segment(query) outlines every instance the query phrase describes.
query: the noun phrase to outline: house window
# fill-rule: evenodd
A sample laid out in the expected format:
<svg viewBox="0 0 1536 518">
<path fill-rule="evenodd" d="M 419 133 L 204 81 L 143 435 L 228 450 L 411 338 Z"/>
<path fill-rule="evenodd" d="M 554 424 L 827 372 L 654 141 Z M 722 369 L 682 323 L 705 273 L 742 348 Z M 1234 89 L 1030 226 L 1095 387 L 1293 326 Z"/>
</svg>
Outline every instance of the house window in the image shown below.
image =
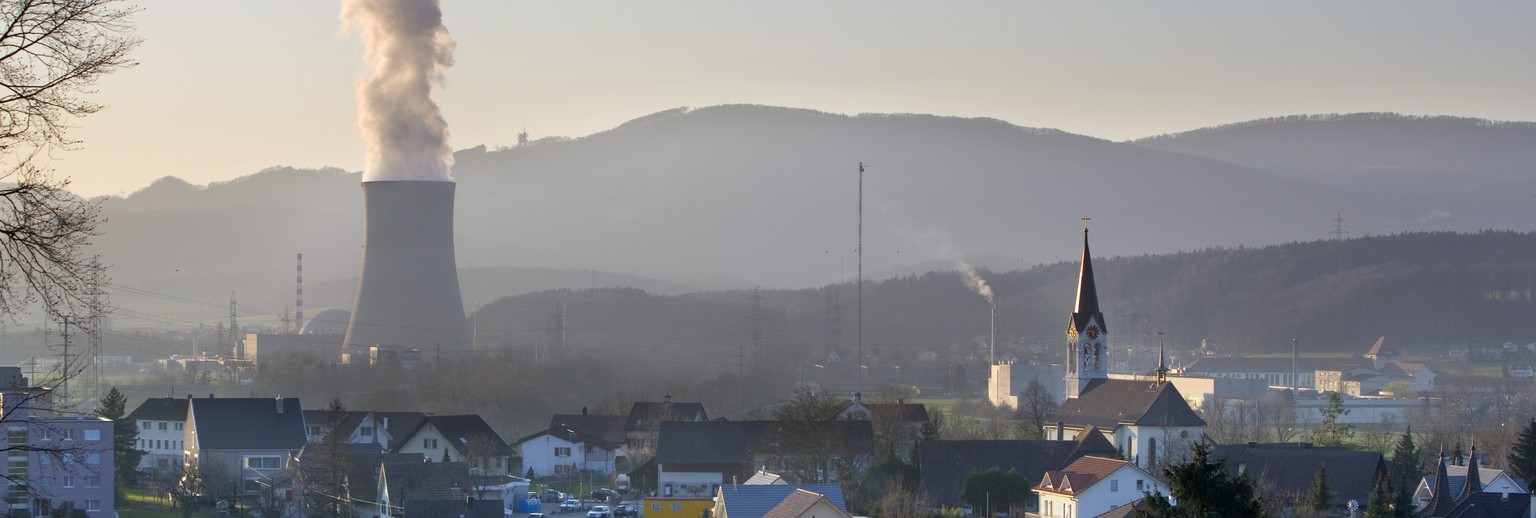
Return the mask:
<svg viewBox="0 0 1536 518">
<path fill-rule="evenodd" d="M 101 507 L 101 501 L 94 499 L 88 499 L 84 501 L 85 511 L 99 511 Z"/>
<path fill-rule="evenodd" d="M 279 469 L 281 466 L 280 457 L 274 456 L 254 456 L 245 458 L 246 467 L 253 469 Z"/>
<path fill-rule="evenodd" d="M 74 429 L 66 429 L 62 430 L 63 434 L 63 440 L 74 440 Z"/>
<path fill-rule="evenodd" d="M 174 424 L 174 430 L 179 431 L 183 431 L 184 429 L 184 423 L 180 422 L 178 422 Z"/>
<path fill-rule="evenodd" d="M 88 429 L 84 431 L 84 440 L 89 441 L 100 441 L 101 437 L 101 431 L 94 429 Z"/>
<path fill-rule="evenodd" d="M 1142 480 L 1137 480 L 1136 483 L 1136 489 L 1139 493 L 1140 492 L 1144 491 L 1144 481 Z"/>
<path fill-rule="evenodd" d="M 101 477 L 98 475 L 88 475 L 84 477 L 84 483 L 85 487 L 90 488 L 97 488 L 101 487 Z"/>
<path fill-rule="evenodd" d="M 101 461 L 101 453 L 88 453 L 85 457 L 85 463 L 89 465 L 99 465 Z"/>
<path fill-rule="evenodd" d="M 74 488 L 75 484 L 74 477 L 72 476 L 63 476 L 63 488 Z"/>
<path fill-rule="evenodd" d="M 159 422 L 158 425 L 158 430 L 163 431 L 167 430 L 167 423 L 165 422 Z"/>
<path fill-rule="evenodd" d="M 150 430 L 152 426 L 151 422 L 146 421 L 146 422 L 141 423 L 141 428 L 144 430 Z"/>
<path fill-rule="evenodd" d="M 1110 491 L 1113 492 L 1118 492 L 1118 480 L 1111 480 L 1110 483 Z"/>
<path fill-rule="evenodd" d="M 671 506 L 671 510 L 674 511 L 680 511 L 681 507 L 680 503 L 672 503 Z"/>
<path fill-rule="evenodd" d="M 437 439 L 423 439 L 423 448 L 428 449 L 435 449 L 438 447 L 438 443 Z"/>
<path fill-rule="evenodd" d="M 660 503 L 653 502 L 651 505 L 651 509 L 654 510 L 660 510 L 661 506 L 660 507 Z"/>
<path fill-rule="evenodd" d="M 44 428 L 39 428 L 38 431 L 39 440 L 43 441 L 47 441 L 51 439 L 51 430 Z"/>
<path fill-rule="evenodd" d="M 361 427 L 359 432 L 361 436 L 370 437 L 374 435 L 374 427 Z"/>
<path fill-rule="evenodd" d="M 568 447 L 554 447 L 554 456 L 559 457 L 572 457 L 572 448 Z"/>
</svg>

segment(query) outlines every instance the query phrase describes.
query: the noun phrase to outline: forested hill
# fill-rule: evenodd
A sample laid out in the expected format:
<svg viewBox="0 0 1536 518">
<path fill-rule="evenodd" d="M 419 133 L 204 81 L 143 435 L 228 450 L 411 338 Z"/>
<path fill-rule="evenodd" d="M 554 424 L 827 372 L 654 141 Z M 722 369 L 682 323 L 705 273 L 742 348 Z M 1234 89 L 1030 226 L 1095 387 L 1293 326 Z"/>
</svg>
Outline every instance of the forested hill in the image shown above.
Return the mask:
<svg viewBox="0 0 1536 518">
<path fill-rule="evenodd" d="M 1160 331 L 1173 349 L 1194 347 L 1206 339 L 1221 350 L 1240 353 L 1288 351 L 1294 337 L 1304 351 L 1362 352 L 1379 336 L 1388 336 L 1395 346 L 1420 353 L 1441 349 L 1452 343 L 1526 343 L 1536 339 L 1528 323 L 1536 314 L 1536 233 L 1486 232 L 1473 234 L 1421 233 L 1129 257 L 1096 258 L 1094 267 L 1114 346 L 1155 344 Z M 573 347 L 613 351 L 642 349 L 653 358 L 685 356 L 735 361 L 741 348 L 752 345 L 752 291 L 730 291 L 680 296 L 655 296 L 635 290 L 545 291 L 503 299 L 480 310 L 482 345 L 510 342 L 519 347 L 549 343 L 550 318 L 559 302 L 566 301 L 566 341 Z M 939 272 L 865 283 L 865 347 L 897 361 L 931 350 L 947 354 L 969 351 L 988 330 L 988 303 L 965 287 L 958 272 Z M 1077 262 L 1064 262 L 1004 273 L 981 272 L 997 294 L 1000 341 L 1007 352 L 1021 342 L 1059 345 L 1076 287 Z M 818 289 L 763 291 L 764 347 L 784 347 L 805 359 L 826 353 L 833 304 L 841 305 L 840 349 L 846 354 L 855 342 L 856 292 L 852 283 Z"/>
</svg>

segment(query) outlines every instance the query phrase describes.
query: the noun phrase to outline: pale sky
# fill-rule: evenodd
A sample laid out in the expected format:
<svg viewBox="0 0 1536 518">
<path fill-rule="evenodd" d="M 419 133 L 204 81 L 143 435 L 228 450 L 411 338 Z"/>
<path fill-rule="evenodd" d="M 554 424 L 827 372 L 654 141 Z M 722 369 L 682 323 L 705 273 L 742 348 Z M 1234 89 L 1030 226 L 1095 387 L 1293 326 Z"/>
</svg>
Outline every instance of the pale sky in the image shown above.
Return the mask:
<svg viewBox="0 0 1536 518">
<path fill-rule="evenodd" d="M 1279 115 L 1381 111 L 1536 122 L 1536 2 L 1521 0 L 1477 2 L 1379 0 L 1359 1 L 1230 2 L 838 1 L 736 2 L 714 0 L 647 2 L 444 0 L 445 23 L 457 44 L 456 61 L 439 96 L 455 147 L 512 145 L 523 127 L 534 137 L 587 135 L 666 108 L 742 103 L 797 107 L 840 113 L 919 113 L 1000 119 L 1023 126 L 1046 127 L 1117 140 Z M 102 80 L 95 98 L 109 109 L 76 122 L 77 150 L 55 152 L 51 167 L 83 195 L 128 194 L 168 174 L 198 184 L 227 180 L 275 166 L 362 168 L 353 89 L 362 68 L 358 39 L 341 31 L 337 2 L 317 0 L 151 0 L 135 20 L 144 43 L 135 54 L 141 65 Z"/>
</svg>

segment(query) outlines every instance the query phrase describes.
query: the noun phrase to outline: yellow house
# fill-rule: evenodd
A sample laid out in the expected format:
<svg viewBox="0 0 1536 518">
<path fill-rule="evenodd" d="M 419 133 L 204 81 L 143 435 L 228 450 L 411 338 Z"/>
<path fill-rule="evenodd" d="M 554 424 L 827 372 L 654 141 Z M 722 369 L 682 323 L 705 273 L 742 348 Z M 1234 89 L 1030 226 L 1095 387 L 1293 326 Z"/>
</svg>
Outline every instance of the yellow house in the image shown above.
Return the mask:
<svg viewBox="0 0 1536 518">
<path fill-rule="evenodd" d="M 642 500 L 642 513 L 645 518 L 702 518 L 715 506 L 712 498 L 685 498 L 649 497 Z"/>
</svg>

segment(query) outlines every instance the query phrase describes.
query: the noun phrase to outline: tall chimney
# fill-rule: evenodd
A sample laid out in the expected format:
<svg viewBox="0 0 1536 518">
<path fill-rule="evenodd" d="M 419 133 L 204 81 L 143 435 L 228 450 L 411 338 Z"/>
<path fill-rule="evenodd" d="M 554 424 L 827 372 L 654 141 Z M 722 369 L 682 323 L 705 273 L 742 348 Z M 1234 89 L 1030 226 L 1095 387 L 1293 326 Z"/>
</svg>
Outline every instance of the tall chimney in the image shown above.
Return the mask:
<svg viewBox="0 0 1536 518">
<path fill-rule="evenodd" d="M 457 276 L 453 236 L 454 183 L 442 181 L 363 181 L 365 213 L 365 235 L 362 267 L 355 302 L 343 344 L 346 352 L 358 353 L 372 346 L 393 347 L 467 349 L 466 320 Z"/>
</svg>

